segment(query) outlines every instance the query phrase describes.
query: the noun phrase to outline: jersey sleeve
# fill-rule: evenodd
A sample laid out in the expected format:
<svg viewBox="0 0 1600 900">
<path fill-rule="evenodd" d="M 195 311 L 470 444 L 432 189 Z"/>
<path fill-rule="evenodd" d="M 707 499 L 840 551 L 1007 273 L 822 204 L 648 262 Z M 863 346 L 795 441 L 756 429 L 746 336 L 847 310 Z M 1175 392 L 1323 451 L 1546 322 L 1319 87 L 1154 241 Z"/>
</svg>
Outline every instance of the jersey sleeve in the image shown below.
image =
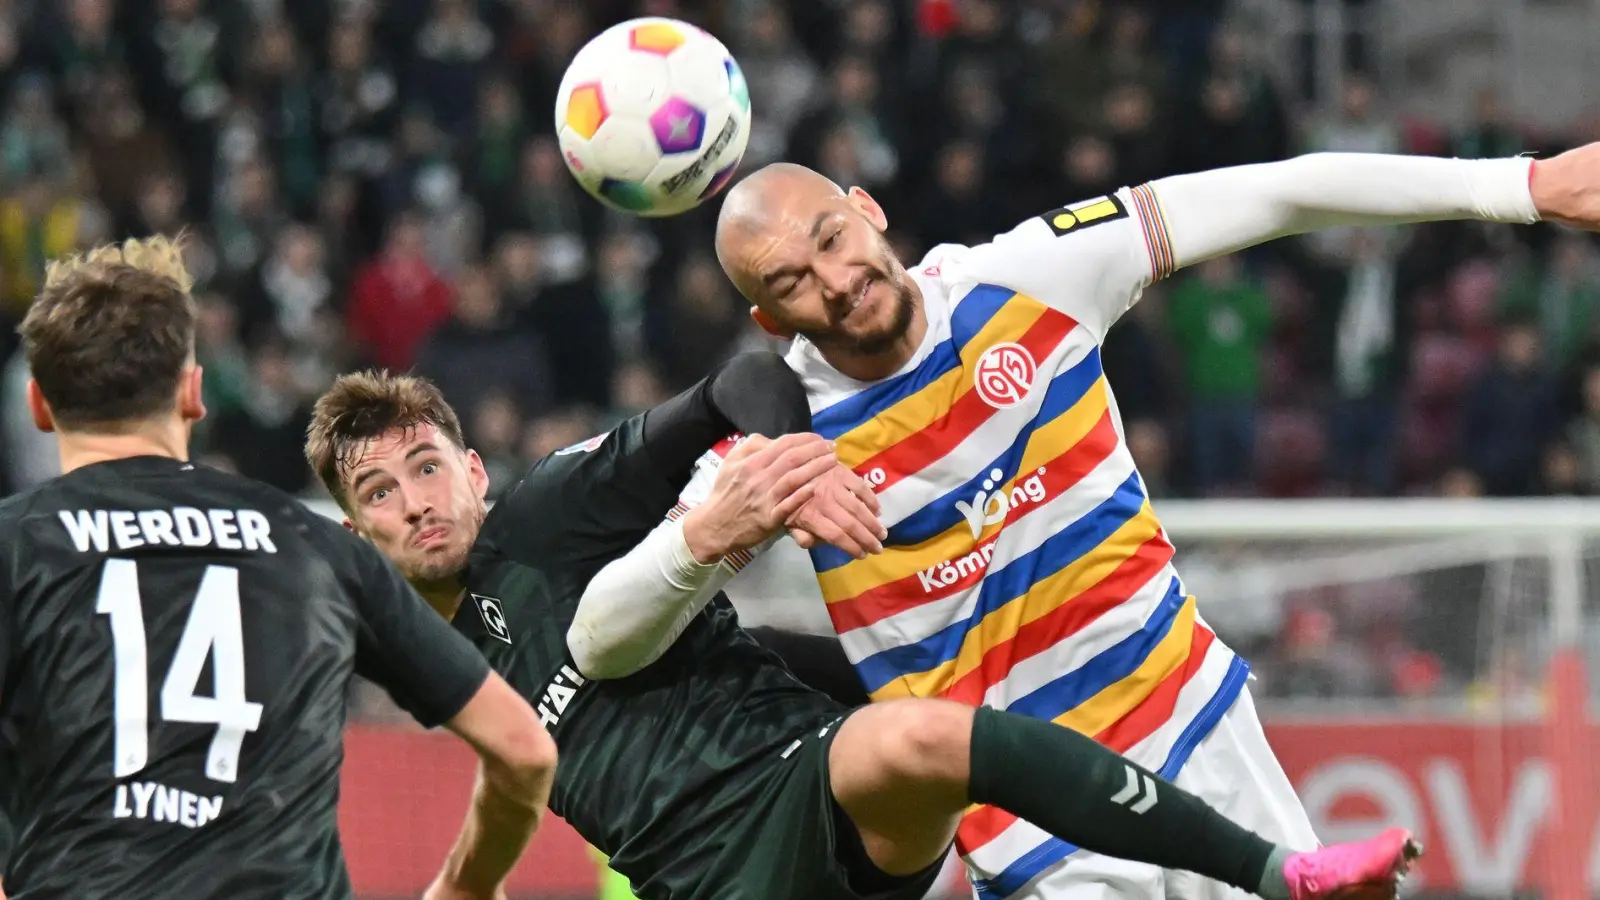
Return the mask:
<svg viewBox="0 0 1600 900">
<path fill-rule="evenodd" d="M 575 563 L 591 573 L 636 545 L 667 518 L 686 509 L 679 494 L 694 476 L 702 500 L 716 477 L 709 460 L 721 461 L 714 448 L 727 445 L 730 433 L 758 433 L 773 437 L 810 428 L 810 412 L 800 380 L 780 357 L 770 353 L 749 353 L 733 358 L 686 392 L 622 423 L 610 433 L 559 451 L 534 466 L 518 486 L 497 504 L 497 514 L 511 517 L 499 531 L 523 553 L 537 553 L 541 559 Z"/>
<path fill-rule="evenodd" d="M 970 248 L 966 277 L 1016 290 L 1063 312 L 1103 339 L 1107 331 L 1139 298 L 1146 286 L 1171 275 L 1176 267 L 1170 239 L 1157 195 L 1149 184 L 1107 196 L 1063 206 L 1031 218 L 985 244 Z"/>
<path fill-rule="evenodd" d="M 376 549 L 352 536 L 358 585 L 354 589 L 360 617 L 355 671 L 383 688 L 424 727 L 436 727 L 457 715 L 482 686 L 489 674 L 489 663 L 470 642 L 432 609 Z"/>
</svg>

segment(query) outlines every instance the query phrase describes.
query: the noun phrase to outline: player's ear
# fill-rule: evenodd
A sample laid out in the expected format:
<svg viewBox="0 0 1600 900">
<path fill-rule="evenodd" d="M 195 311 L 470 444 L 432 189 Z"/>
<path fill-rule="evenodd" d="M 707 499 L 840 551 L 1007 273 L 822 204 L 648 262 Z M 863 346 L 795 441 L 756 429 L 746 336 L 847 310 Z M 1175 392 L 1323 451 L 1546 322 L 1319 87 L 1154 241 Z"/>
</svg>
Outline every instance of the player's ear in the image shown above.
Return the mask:
<svg viewBox="0 0 1600 900">
<path fill-rule="evenodd" d="M 54 432 L 55 428 L 50 408 L 35 380 L 29 378 L 26 388 L 27 401 L 31 417 L 37 429 L 46 433 Z"/>
<path fill-rule="evenodd" d="M 781 326 L 770 316 L 765 312 L 757 307 L 751 306 L 750 313 L 752 319 L 768 334 L 778 338 L 786 340 L 791 339 L 795 336 L 793 332 Z"/>
<path fill-rule="evenodd" d="M 188 422 L 196 422 L 204 418 L 207 412 L 203 400 L 203 371 L 200 365 L 194 364 L 185 370 L 179 381 L 179 393 L 176 405 L 183 419 Z"/>
<path fill-rule="evenodd" d="M 874 227 L 879 233 L 887 230 L 887 220 L 885 212 L 875 199 L 865 190 L 857 186 L 852 186 L 849 190 L 847 195 L 850 202 Z"/>
<path fill-rule="evenodd" d="M 486 498 L 489 485 L 489 479 L 484 465 L 480 457 L 475 450 L 466 450 L 468 461 L 468 474 L 477 496 L 481 501 Z"/>
</svg>

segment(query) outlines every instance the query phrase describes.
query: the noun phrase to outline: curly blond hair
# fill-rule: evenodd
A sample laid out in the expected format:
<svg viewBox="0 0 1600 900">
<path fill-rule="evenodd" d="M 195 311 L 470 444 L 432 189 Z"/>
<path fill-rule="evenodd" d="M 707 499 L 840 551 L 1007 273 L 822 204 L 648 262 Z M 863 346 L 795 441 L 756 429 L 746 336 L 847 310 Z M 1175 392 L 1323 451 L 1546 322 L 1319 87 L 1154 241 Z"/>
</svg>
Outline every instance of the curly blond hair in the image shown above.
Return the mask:
<svg viewBox="0 0 1600 900">
<path fill-rule="evenodd" d="M 83 253 L 75 253 L 47 263 L 44 289 L 46 291 L 75 281 L 108 277 L 114 270 L 126 267 L 171 280 L 186 294 L 193 289 L 193 279 L 187 269 L 183 256 L 184 233 L 174 237 L 159 235 L 144 239 L 133 239 L 98 247 Z"/>
<path fill-rule="evenodd" d="M 59 427 L 111 432 L 173 409 L 178 381 L 193 357 L 197 309 L 190 293 L 193 283 L 182 258 L 183 238 L 155 237 L 112 244 L 49 262 L 44 287 L 18 327 L 31 372 Z"/>
</svg>

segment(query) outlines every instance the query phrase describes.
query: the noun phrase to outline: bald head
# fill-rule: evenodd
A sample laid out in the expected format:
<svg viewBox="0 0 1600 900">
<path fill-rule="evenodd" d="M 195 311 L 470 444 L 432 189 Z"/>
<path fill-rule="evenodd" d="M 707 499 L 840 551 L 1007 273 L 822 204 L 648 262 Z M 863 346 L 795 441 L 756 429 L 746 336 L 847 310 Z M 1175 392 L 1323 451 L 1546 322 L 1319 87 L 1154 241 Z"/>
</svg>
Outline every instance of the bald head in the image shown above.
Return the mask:
<svg viewBox="0 0 1600 900">
<path fill-rule="evenodd" d="M 759 169 L 732 188 L 724 200 L 717 225 L 716 252 L 724 271 L 754 308 L 755 320 L 777 337 L 805 337 L 822 350 L 840 371 L 866 373 L 893 368 L 911 338 L 919 295 L 883 234 L 888 224 L 881 207 L 864 191 L 854 187 L 847 192 L 824 176 L 800 165 L 781 163 Z"/>
<path fill-rule="evenodd" d="M 717 256 L 725 272 L 747 297 L 752 297 L 746 287 L 751 261 L 745 252 L 749 243 L 781 226 L 781 220 L 801 209 L 815 208 L 829 199 L 845 199 L 845 191 L 820 173 L 799 164 L 780 162 L 765 166 L 741 180 L 730 189 L 722 204 L 716 228 L 715 247 Z"/>
</svg>

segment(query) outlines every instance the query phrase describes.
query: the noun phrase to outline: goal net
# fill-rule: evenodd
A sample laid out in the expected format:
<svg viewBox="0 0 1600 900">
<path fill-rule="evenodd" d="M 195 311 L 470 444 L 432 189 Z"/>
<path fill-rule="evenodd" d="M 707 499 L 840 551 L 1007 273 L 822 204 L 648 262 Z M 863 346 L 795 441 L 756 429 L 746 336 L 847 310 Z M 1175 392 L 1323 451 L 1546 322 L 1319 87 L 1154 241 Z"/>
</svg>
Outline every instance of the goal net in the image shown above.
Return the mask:
<svg viewBox="0 0 1600 900">
<path fill-rule="evenodd" d="M 1595 735 L 1587 712 L 1593 692 L 1583 674 L 1592 651 L 1600 554 L 1600 508 L 1580 501 L 1414 501 L 1164 503 L 1158 509 L 1178 548 L 1178 568 L 1214 630 L 1253 663 L 1253 690 L 1271 741 L 1324 842 L 1367 837 L 1383 824 L 1403 824 L 1419 832 L 1429 851 L 1408 889 L 1432 896 L 1509 897 L 1515 894 L 1579 900 L 1597 886 Z"/>
</svg>

